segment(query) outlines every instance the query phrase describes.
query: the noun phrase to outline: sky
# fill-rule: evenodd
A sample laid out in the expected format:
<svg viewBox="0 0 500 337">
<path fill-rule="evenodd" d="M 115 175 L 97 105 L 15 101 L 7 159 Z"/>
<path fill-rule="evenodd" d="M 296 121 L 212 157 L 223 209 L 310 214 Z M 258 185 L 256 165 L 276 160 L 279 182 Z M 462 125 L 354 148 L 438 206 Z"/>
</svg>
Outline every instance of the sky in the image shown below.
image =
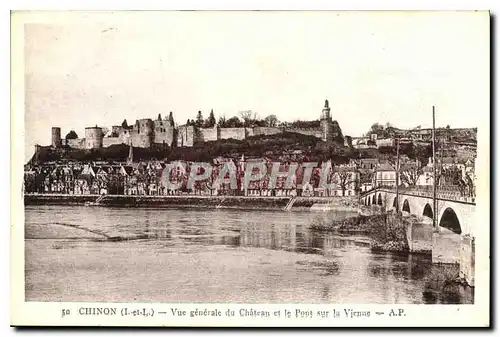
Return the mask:
<svg viewBox="0 0 500 337">
<path fill-rule="evenodd" d="M 391 124 L 401 128 L 428 127 L 432 125 L 432 105 L 436 106 L 437 126 L 474 127 L 479 125 L 478 118 L 489 117 L 489 15 L 483 12 L 337 12 L 320 11 L 300 12 L 195 12 L 127 12 L 51 13 L 13 16 L 13 20 L 24 20 L 25 159 L 29 159 L 33 153 L 35 144 L 49 145 L 52 125 L 61 127 L 63 138 L 71 129 L 84 138 L 84 127 L 119 125 L 126 118 L 129 124 L 140 118 L 156 118 L 160 112 L 164 117 L 172 110 L 176 123 L 183 124 L 188 118 L 193 120 L 200 109 L 206 118 L 212 108 L 217 119 L 224 114 L 228 118 L 243 110 L 252 110 L 262 117 L 272 114 L 285 121 L 319 119 L 325 98 L 329 100 L 333 119 L 337 120 L 345 135 L 360 136 L 375 122 Z"/>
</svg>

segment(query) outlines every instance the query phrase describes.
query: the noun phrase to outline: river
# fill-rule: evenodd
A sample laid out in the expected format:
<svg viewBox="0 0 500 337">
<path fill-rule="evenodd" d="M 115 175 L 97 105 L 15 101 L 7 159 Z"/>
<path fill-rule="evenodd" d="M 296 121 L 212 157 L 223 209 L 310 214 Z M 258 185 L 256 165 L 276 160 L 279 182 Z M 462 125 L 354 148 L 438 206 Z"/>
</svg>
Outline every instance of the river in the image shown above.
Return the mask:
<svg viewBox="0 0 500 337">
<path fill-rule="evenodd" d="M 343 236 L 313 231 L 308 226 L 319 217 L 345 217 L 347 213 L 320 213 L 308 212 L 213 210 L 84 207 L 74 206 L 26 206 L 25 239 L 25 293 L 27 301 L 197 302 L 262 303 L 347 303 L 402 304 L 425 303 L 471 303 L 473 295 L 466 291 L 455 292 L 442 297 L 429 294 L 426 283 L 432 268 L 429 256 L 371 253 L 368 238 L 361 236 Z"/>
</svg>

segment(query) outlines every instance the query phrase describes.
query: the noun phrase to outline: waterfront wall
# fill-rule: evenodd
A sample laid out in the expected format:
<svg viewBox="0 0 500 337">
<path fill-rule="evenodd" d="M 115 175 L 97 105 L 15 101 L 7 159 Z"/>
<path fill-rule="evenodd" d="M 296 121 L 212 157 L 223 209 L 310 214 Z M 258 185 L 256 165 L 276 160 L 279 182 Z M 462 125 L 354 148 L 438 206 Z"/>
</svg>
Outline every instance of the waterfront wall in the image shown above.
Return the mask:
<svg viewBox="0 0 500 337">
<path fill-rule="evenodd" d="M 284 210 L 293 197 L 289 196 L 278 197 L 258 196 L 197 196 L 193 195 L 177 196 L 148 196 L 126 195 L 106 195 L 99 203 L 103 206 L 121 206 L 144 207 L 181 207 L 197 208 L 250 209 L 260 210 L 265 209 Z M 83 205 L 88 202 L 94 202 L 101 196 L 95 195 L 42 194 L 25 194 L 24 199 L 25 205 Z M 322 204 L 331 206 L 328 210 L 356 210 L 346 202 L 350 199 L 338 197 L 295 197 L 293 207 L 289 210 L 312 210 L 314 205 Z"/>
<path fill-rule="evenodd" d="M 99 203 L 101 206 L 124 207 L 185 208 L 210 208 L 241 209 L 266 209 L 283 210 L 292 197 L 251 197 L 229 196 L 144 196 L 122 195 L 106 195 Z M 24 199 L 25 205 L 84 205 L 88 202 L 94 202 L 101 196 L 97 195 L 72 195 L 50 194 L 25 194 Z"/>
</svg>

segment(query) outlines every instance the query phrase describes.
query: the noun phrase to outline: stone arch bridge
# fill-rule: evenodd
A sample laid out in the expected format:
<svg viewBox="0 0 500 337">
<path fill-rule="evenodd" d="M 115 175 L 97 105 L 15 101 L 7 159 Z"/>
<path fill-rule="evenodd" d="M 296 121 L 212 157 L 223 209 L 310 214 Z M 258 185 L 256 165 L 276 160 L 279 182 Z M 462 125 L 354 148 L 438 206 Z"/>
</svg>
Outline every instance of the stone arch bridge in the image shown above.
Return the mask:
<svg viewBox="0 0 500 337">
<path fill-rule="evenodd" d="M 433 200 L 432 197 L 433 193 L 431 188 L 423 188 L 419 187 L 407 188 L 400 188 L 399 193 L 399 202 L 396 201 L 396 188 L 380 187 L 367 192 L 360 196 L 360 204 L 379 208 L 383 211 L 388 211 L 394 209 L 399 205 L 399 211 L 405 214 L 409 214 L 414 215 L 426 222 L 431 222 L 435 211 L 437 215 L 436 226 L 440 229 L 445 228 L 456 234 L 475 236 L 474 234 L 477 226 L 475 219 L 475 199 L 472 197 L 466 197 L 462 196 L 456 191 L 439 189 L 437 195 L 437 210 L 434 210 Z"/>
</svg>

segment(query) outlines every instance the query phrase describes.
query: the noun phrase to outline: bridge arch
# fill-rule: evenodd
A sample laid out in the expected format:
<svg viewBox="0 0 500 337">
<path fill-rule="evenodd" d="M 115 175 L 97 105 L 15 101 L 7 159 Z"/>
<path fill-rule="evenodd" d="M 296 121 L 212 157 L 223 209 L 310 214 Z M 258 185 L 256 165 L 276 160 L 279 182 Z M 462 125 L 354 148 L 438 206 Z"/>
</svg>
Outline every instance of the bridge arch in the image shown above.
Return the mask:
<svg viewBox="0 0 500 337">
<path fill-rule="evenodd" d="M 382 206 L 382 194 L 380 193 L 379 192 L 377 200 L 377 204 Z"/>
<path fill-rule="evenodd" d="M 433 211 L 431 206 L 427 203 L 428 204 L 425 204 L 422 215 L 425 217 L 427 217 L 433 219 L 434 215 Z"/>
<path fill-rule="evenodd" d="M 447 207 L 443 212 L 439 221 L 439 226 L 447 229 L 457 234 L 461 234 L 462 230 L 460 222 L 456 213 L 451 207 Z"/>
<path fill-rule="evenodd" d="M 375 205 L 376 203 L 376 195 L 374 192 L 372 199 L 372 204 Z"/>
<path fill-rule="evenodd" d="M 392 207 L 397 209 L 397 197 L 394 197 Z"/>
<path fill-rule="evenodd" d="M 408 199 L 405 199 L 402 206 L 402 211 L 405 212 L 411 213 L 410 207 Z"/>
</svg>

